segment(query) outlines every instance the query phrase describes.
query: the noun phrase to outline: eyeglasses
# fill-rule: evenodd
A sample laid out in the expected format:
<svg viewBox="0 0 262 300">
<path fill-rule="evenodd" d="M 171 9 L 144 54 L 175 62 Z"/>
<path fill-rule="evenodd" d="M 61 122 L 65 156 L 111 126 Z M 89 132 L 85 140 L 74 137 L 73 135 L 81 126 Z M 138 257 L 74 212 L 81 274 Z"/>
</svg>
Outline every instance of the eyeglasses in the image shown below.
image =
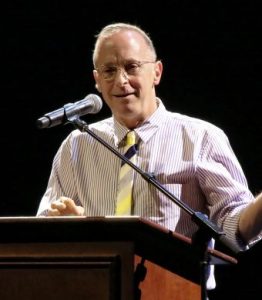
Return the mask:
<svg viewBox="0 0 262 300">
<path fill-rule="evenodd" d="M 142 67 L 144 64 L 155 63 L 155 61 L 131 61 L 133 62 L 128 62 L 122 65 L 122 66 L 110 64 L 108 65 L 103 65 L 100 67 L 95 69 L 103 76 L 101 77 L 107 81 L 109 81 L 114 80 L 117 74 L 118 70 L 127 78 L 130 76 L 138 76 L 141 71 Z"/>
</svg>

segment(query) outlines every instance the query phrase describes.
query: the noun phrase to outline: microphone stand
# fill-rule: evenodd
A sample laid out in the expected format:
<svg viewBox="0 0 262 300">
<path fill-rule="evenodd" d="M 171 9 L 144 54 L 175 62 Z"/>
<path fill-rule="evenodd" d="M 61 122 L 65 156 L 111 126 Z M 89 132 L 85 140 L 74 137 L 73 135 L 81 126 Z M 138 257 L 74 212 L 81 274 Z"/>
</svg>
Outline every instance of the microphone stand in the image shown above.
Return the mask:
<svg viewBox="0 0 262 300">
<path fill-rule="evenodd" d="M 172 201 L 190 215 L 193 222 L 195 222 L 199 227 L 196 233 L 192 238 L 192 243 L 196 248 L 199 252 L 200 262 L 200 268 L 201 274 L 200 278 L 201 292 L 201 300 L 207 300 L 207 293 L 206 284 L 208 268 L 210 260 L 208 253 L 208 245 L 212 238 L 220 242 L 236 254 L 242 251 L 228 239 L 222 229 L 221 229 L 215 224 L 210 221 L 205 214 L 195 211 L 182 201 L 176 197 L 172 194 L 157 181 L 153 174 L 147 173 L 142 170 L 134 164 L 110 145 L 90 130 L 86 122 L 82 120 L 76 115 L 67 118 L 68 122 L 74 125 L 78 129 L 83 132 L 87 132 L 87 133 L 126 163 L 130 166 L 144 178 L 147 182 L 151 184 L 160 191 Z"/>
</svg>

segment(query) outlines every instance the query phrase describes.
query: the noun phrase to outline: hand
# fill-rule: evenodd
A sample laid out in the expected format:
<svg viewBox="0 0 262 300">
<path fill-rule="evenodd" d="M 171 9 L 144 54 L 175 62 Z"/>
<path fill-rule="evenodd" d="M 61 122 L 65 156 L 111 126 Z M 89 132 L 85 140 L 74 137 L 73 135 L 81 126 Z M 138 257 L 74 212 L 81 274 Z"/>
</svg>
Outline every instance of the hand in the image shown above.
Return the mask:
<svg viewBox="0 0 262 300">
<path fill-rule="evenodd" d="M 242 237 L 246 242 L 250 242 L 253 238 L 257 238 L 257 236 L 262 234 L 262 193 L 260 193 L 242 212 L 240 216 L 239 225 L 239 231 Z"/>
<path fill-rule="evenodd" d="M 84 214 L 84 208 L 75 204 L 74 200 L 71 199 L 66 197 L 60 197 L 60 198 L 52 203 L 50 208 L 48 210 L 48 216 L 83 216 Z"/>
</svg>

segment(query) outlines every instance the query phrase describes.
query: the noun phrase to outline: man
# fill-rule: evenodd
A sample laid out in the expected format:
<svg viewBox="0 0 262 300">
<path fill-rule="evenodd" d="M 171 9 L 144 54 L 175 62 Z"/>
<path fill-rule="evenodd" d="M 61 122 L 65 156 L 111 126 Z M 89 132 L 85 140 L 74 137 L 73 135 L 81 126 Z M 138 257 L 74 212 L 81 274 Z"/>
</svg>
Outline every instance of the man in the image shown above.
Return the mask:
<svg viewBox="0 0 262 300">
<path fill-rule="evenodd" d="M 194 210 L 207 214 L 212 221 L 220 226 L 232 241 L 243 247 L 260 233 L 262 226 L 262 194 L 255 199 L 248 188 L 246 179 L 240 165 L 231 148 L 227 138 L 221 129 L 207 122 L 179 114 L 167 111 L 162 102 L 156 95 L 155 87 L 159 84 L 163 69 L 162 62 L 158 60 L 152 41 L 146 33 L 136 26 L 120 23 L 107 25 L 98 35 L 93 54 L 94 69 L 93 73 L 97 89 L 112 112 L 113 117 L 90 125 L 90 129 L 124 155 L 124 138 L 129 131 L 134 131 L 138 147 L 136 164 L 145 172 L 152 173 L 159 182 L 174 195 L 183 201 Z M 115 215 L 117 210 L 118 178 L 121 167 L 121 161 L 86 133 L 75 130 L 64 140 L 54 159 L 52 170 L 47 189 L 39 206 L 38 215 L 60 216 L 67 215 L 85 215 L 90 216 Z M 134 174 L 133 183 L 131 214 L 142 216 L 170 229 L 191 237 L 197 228 L 188 215 L 169 199 L 155 188 L 151 186 L 138 174 Z"/>
</svg>

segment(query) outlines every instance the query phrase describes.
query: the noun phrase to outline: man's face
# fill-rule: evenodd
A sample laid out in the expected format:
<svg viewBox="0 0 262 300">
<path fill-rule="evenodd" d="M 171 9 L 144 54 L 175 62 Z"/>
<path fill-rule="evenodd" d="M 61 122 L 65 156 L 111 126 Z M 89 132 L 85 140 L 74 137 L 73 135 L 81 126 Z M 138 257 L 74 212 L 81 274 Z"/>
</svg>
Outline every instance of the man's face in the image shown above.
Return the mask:
<svg viewBox="0 0 262 300">
<path fill-rule="evenodd" d="M 159 82 L 162 74 L 162 62 L 154 62 L 154 56 L 142 36 L 138 32 L 124 30 L 114 34 L 103 40 L 98 50 L 96 66 L 97 70 L 94 70 L 94 76 L 98 89 L 117 120 L 122 124 L 129 128 L 134 127 L 146 120 L 157 108 L 156 102 L 155 87 Z"/>
</svg>

